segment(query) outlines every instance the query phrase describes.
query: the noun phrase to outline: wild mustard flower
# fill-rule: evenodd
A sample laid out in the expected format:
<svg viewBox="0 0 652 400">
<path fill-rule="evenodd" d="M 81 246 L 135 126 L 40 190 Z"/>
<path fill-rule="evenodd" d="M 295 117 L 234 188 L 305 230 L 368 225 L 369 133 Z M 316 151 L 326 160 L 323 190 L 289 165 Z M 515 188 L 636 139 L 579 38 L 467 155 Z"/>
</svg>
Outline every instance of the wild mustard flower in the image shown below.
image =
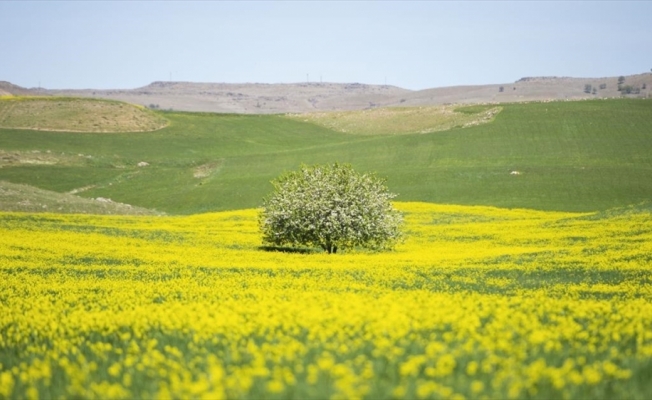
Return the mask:
<svg viewBox="0 0 652 400">
<path fill-rule="evenodd" d="M 405 214 L 406 241 L 391 252 L 351 252 L 335 255 L 287 253 L 262 250 L 255 209 L 181 217 L 143 217 L 0 214 L 0 398 L 82 397 L 87 398 L 159 397 L 164 398 L 400 398 L 645 397 L 652 387 L 645 379 L 652 351 L 652 282 L 649 257 L 652 252 L 652 230 L 649 212 L 635 209 L 603 214 L 581 214 L 407 203 L 394 204 Z"/>
</svg>

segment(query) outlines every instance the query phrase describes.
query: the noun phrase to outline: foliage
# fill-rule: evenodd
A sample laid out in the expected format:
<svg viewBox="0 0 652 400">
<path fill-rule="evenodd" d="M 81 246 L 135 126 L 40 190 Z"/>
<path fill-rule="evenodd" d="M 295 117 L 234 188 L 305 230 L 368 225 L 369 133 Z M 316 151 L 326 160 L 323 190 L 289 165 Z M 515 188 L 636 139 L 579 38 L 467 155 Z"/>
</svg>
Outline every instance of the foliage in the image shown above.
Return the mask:
<svg viewBox="0 0 652 400">
<path fill-rule="evenodd" d="M 288 172 L 272 182 L 275 191 L 264 200 L 263 209 L 260 215 L 260 227 L 265 242 L 278 246 L 288 245 L 295 246 L 319 246 L 329 253 L 336 253 L 338 249 L 358 247 L 378 249 L 390 247 L 400 238 L 401 214 L 393 208 L 389 201 L 396 196 L 390 193 L 382 180 L 373 175 L 356 173 L 350 165 L 336 163 L 327 165 L 302 166 L 299 171 Z"/>
<path fill-rule="evenodd" d="M 621 94 L 638 94 L 640 93 L 640 89 L 636 87 L 630 85 L 626 85 L 619 88 L 619 89 L 621 92 Z"/>
<path fill-rule="evenodd" d="M 0 399 L 76 398 L 346 399 L 432 398 L 503 399 L 540 398 L 648 399 L 652 390 L 649 365 L 652 354 L 652 293 L 650 204 L 598 214 L 583 214 L 396 202 L 395 207 L 404 213 L 409 237 L 392 252 L 310 256 L 260 251 L 256 209 L 182 217 L 133 217 L 0 213 Z"/>
</svg>

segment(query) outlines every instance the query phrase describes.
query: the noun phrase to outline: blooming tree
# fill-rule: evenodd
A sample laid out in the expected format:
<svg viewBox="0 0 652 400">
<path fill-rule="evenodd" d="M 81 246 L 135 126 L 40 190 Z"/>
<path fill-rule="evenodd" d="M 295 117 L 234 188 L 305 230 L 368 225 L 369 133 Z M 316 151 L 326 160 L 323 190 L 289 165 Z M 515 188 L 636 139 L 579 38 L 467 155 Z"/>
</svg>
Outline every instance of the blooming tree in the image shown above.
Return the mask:
<svg viewBox="0 0 652 400">
<path fill-rule="evenodd" d="M 287 173 L 272 181 L 274 192 L 263 201 L 263 208 L 258 219 L 264 242 L 279 246 L 319 246 L 329 253 L 336 253 L 338 249 L 357 247 L 376 249 L 384 249 L 391 248 L 401 236 L 402 215 L 392 207 L 390 200 L 396 196 L 389 192 L 383 180 L 371 174 L 358 174 L 350 165 L 337 163 L 330 165 L 301 166 L 300 170 Z"/>
</svg>

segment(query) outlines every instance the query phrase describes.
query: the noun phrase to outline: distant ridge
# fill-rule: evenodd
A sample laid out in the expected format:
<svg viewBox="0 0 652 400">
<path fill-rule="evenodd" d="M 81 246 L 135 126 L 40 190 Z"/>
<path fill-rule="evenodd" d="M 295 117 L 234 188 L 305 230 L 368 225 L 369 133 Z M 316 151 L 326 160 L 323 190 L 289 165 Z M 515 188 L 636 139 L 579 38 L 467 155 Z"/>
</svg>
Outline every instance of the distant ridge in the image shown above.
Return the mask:
<svg viewBox="0 0 652 400">
<path fill-rule="evenodd" d="M 35 90 L 31 89 L 27 89 L 17 85 L 11 83 L 7 81 L 0 81 L 0 96 L 13 95 L 27 95 L 34 94 Z"/>
<path fill-rule="evenodd" d="M 266 83 L 208 83 L 155 81 L 145 86 L 133 89 L 97 90 L 91 89 L 67 90 L 28 89 L 6 82 L 0 82 L 0 95 L 55 95 L 106 98 L 138 104 L 157 109 L 227 113 L 264 114 L 275 113 L 300 113 L 316 111 L 330 111 L 355 110 L 389 106 L 419 106 L 449 104 L 468 104 L 558 100 L 574 100 L 598 98 L 629 97 L 652 98 L 652 72 L 626 76 L 621 86 L 629 89 L 629 93 L 619 92 L 619 77 L 587 78 L 558 77 L 552 76 L 524 77 L 512 83 L 445 87 L 414 91 L 394 86 L 357 83 L 321 83 L 316 82 L 272 84 Z"/>
</svg>

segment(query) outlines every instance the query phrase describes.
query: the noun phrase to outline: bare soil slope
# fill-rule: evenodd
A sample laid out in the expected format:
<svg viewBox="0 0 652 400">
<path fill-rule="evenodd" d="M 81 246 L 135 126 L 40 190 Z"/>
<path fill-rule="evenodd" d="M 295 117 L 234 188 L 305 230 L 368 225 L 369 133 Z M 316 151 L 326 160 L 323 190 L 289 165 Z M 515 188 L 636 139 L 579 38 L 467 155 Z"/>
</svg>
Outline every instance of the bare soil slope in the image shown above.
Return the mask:
<svg viewBox="0 0 652 400">
<path fill-rule="evenodd" d="M 252 83 L 238 84 L 215 83 L 165 82 L 155 82 L 147 86 L 131 90 L 110 90 L 106 91 L 80 90 L 50 91 L 54 94 L 70 96 L 90 96 L 115 99 L 159 109 L 171 109 L 185 111 L 195 111 L 258 114 L 362 109 L 382 105 L 409 94 L 410 90 L 389 86 L 370 85 L 355 83 L 349 84 L 325 83 L 269 84 Z"/>
<path fill-rule="evenodd" d="M 11 83 L 6 81 L 0 81 L 0 96 L 21 95 L 26 95 L 35 94 L 39 89 L 27 89 L 17 85 Z"/>
<path fill-rule="evenodd" d="M 628 94 L 618 90 L 618 77 L 592 78 L 548 77 L 527 77 L 512 83 L 485 85 L 445 87 L 414 91 L 386 85 L 323 83 L 269 84 L 251 83 L 234 84 L 224 83 L 159 82 L 135 89 L 113 90 L 61 90 L 27 89 L 5 82 L 0 82 L 0 94 L 42 94 L 113 99 L 160 109 L 229 113 L 266 114 L 271 113 L 301 113 L 319 111 L 335 111 L 356 110 L 388 106 L 430 106 L 448 104 L 465 104 L 560 100 L 574 100 L 594 98 L 631 97 L 652 97 L 652 72 L 636 75 L 626 76 L 620 87 L 630 87 L 633 91 Z"/>
<path fill-rule="evenodd" d="M 472 103 L 501 103 L 508 102 L 570 100 L 623 97 L 640 97 L 645 98 L 652 97 L 652 73 L 627 76 L 621 87 L 630 87 L 634 90 L 629 95 L 619 90 L 618 77 L 596 78 L 542 77 L 527 77 L 510 84 L 446 87 L 423 90 L 410 93 L 401 104 L 406 105 L 419 105 Z"/>
</svg>

